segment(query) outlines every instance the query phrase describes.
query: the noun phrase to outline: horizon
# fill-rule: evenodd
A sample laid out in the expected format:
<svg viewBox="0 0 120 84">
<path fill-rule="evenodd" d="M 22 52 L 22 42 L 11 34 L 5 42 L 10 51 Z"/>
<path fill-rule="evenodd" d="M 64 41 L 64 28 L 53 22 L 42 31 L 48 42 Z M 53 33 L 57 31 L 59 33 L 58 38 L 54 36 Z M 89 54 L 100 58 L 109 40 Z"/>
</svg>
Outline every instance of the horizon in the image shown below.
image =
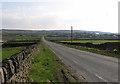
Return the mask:
<svg viewBox="0 0 120 84">
<path fill-rule="evenodd" d="M 41 30 L 37 30 L 31 29 L 33 30 L 27 29 L 28 30 L 24 29 L 0 29 L 3 30 L 17 30 L 30 31 L 72 31 L 70 30 L 63 30 L 55 29 L 57 30 L 53 29 L 54 30 L 47 29 L 43 30 L 45 29 Z M 95 31 L 83 30 L 78 30 L 74 29 L 76 30 L 73 29 L 73 31 L 79 31 L 92 32 L 98 32 L 109 33 L 113 33 L 115 32 L 109 32 L 99 31 Z M 116 34 L 120 33 L 118 32 L 119 33 L 115 33 Z"/>
</svg>

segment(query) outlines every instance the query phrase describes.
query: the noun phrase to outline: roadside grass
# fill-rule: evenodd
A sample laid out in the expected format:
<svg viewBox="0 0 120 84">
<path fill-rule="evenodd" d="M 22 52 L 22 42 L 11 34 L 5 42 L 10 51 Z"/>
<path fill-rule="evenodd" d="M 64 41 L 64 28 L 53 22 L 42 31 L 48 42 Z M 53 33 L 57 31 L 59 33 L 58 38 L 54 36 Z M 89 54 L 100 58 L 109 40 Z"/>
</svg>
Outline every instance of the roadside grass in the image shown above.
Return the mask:
<svg viewBox="0 0 120 84">
<path fill-rule="evenodd" d="M 88 43 L 99 44 L 109 42 L 120 42 L 120 41 L 116 40 L 76 40 L 74 41 L 71 42 L 75 43 Z M 72 41 L 59 41 L 62 42 L 70 42 Z"/>
<path fill-rule="evenodd" d="M 4 60 L 6 58 L 10 58 L 10 56 L 11 56 L 22 51 L 23 50 L 27 48 L 25 47 L 11 47 L 7 48 L 2 48 L 2 60 Z"/>
<path fill-rule="evenodd" d="M 0 47 L 0 62 L 2 62 L 2 47 Z"/>
<path fill-rule="evenodd" d="M 67 44 L 58 43 L 58 44 L 69 47 L 81 50 L 86 51 L 87 51 L 99 54 L 109 56 L 120 58 L 120 54 L 116 54 L 103 51 L 98 49 L 92 48 L 90 48 L 79 46 Z"/>
<path fill-rule="evenodd" d="M 1 46 L 3 43 L 0 43 Z"/>
<path fill-rule="evenodd" d="M 64 66 L 65 65 L 61 63 L 59 58 L 48 48 L 49 47 L 45 45 L 44 42 L 41 41 L 40 46 L 39 45 L 40 49 L 36 55 L 34 56 L 31 68 L 29 75 L 28 81 L 31 82 L 63 82 L 70 81 L 68 82 L 73 81 L 77 81 L 77 80 L 73 78 L 73 76 L 77 78 L 77 77 L 73 75 L 71 71 Z"/>
</svg>

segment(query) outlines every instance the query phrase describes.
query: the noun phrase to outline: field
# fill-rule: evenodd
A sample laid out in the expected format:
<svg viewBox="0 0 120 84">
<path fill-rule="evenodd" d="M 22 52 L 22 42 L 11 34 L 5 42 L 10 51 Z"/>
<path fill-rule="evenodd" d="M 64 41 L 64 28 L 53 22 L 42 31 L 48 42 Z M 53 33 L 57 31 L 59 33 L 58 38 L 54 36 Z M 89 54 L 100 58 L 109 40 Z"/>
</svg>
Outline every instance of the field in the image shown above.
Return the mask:
<svg viewBox="0 0 120 84">
<path fill-rule="evenodd" d="M 52 40 L 59 41 L 71 41 L 71 37 L 44 37 L 48 40 Z M 88 40 L 86 39 L 95 40 L 92 38 L 77 38 L 73 37 L 73 40 L 79 41 L 80 40 Z"/>
<path fill-rule="evenodd" d="M 70 37 L 44 37 L 48 40 L 52 40 L 61 41 L 63 40 L 64 41 L 67 40 L 65 41 L 70 41 Z"/>
<path fill-rule="evenodd" d="M 81 42 L 82 43 L 90 42 L 95 43 L 100 43 L 111 42 L 120 42 L 120 40 L 113 39 L 109 39 L 105 38 L 107 39 L 103 39 L 91 38 L 78 38 L 80 37 L 77 38 L 73 37 L 73 42 L 77 43 Z M 57 41 L 61 42 L 59 41 L 66 42 L 71 42 L 71 38 L 69 37 L 44 37 L 48 40 L 52 40 Z M 101 42 L 99 42 L 99 41 L 100 41 Z"/>
<path fill-rule="evenodd" d="M 27 48 L 25 47 L 29 46 L 27 44 L 31 45 L 31 44 L 35 42 L 6 42 L 1 46 L 3 46 L 2 49 L 2 60 L 4 60 L 6 58 L 10 58 L 10 56 L 11 56 L 22 51 L 23 50 Z"/>
<path fill-rule="evenodd" d="M 17 53 L 18 53 L 26 48 L 27 47 L 11 47 L 9 48 L 2 48 L 2 60 L 5 60 L 3 59 L 8 58 L 13 55 Z"/>
<path fill-rule="evenodd" d="M 16 36 L 8 37 L 10 36 L 5 37 L 4 35 L 3 39 L 9 41 L 13 40 L 16 41 L 25 40 L 29 40 L 40 39 L 39 35 L 38 37 L 26 36 Z"/>
<path fill-rule="evenodd" d="M 0 43 L 1 46 L 3 43 Z"/>
<path fill-rule="evenodd" d="M 78 40 L 76 41 L 72 41 L 73 44 L 74 43 L 88 43 L 99 44 L 109 42 L 120 42 L 120 41 L 116 40 Z M 62 42 L 71 42 L 71 41 L 59 41 Z"/>
<path fill-rule="evenodd" d="M 8 58 L 13 55 L 20 52 L 25 49 L 26 49 L 27 46 L 37 43 L 33 41 L 36 40 L 40 40 L 40 36 L 35 37 L 37 36 L 31 36 L 26 34 L 26 36 L 22 35 L 24 36 L 20 36 L 16 34 L 15 36 L 14 33 L 16 33 L 15 31 L 12 36 L 12 33 L 10 36 L 8 32 L 4 37 L 4 33 L 3 36 L 3 40 L 8 41 L 6 42 L 0 43 L 1 46 L 2 44 L 2 60 L 5 60 L 3 59 Z M 19 31 L 18 33 L 20 33 Z"/>
</svg>

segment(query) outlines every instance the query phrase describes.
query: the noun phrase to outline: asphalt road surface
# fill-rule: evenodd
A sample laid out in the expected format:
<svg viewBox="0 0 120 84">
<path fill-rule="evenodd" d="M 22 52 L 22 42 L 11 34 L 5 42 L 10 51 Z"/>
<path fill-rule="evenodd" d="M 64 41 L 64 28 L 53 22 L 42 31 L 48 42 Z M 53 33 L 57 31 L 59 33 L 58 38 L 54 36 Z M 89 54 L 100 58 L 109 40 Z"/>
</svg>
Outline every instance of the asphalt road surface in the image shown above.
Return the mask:
<svg viewBox="0 0 120 84">
<path fill-rule="evenodd" d="M 66 64 L 70 66 L 75 70 L 78 75 L 80 75 L 84 76 L 88 83 L 89 82 L 118 82 L 118 59 L 116 58 L 106 56 L 93 53 L 79 50 L 67 47 L 65 47 L 65 46 L 50 42 L 46 41 L 43 37 L 43 41 L 58 55 L 61 59 L 63 59 Z"/>
</svg>

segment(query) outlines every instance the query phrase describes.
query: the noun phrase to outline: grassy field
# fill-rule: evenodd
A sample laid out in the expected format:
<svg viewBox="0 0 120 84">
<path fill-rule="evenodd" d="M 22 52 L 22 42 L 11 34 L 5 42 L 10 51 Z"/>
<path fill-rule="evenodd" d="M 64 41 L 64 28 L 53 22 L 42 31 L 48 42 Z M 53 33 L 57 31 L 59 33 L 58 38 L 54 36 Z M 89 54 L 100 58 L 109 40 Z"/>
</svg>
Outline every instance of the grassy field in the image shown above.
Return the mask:
<svg viewBox="0 0 120 84">
<path fill-rule="evenodd" d="M 45 37 L 47 40 L 51 40 L 60 41 L 70 41 L 70 37 Z"/>
<path fill-rule="evenodd" d="M 21 44 L 32 43 L 36 43 L 34 42 L 8 42 L 3 44 L 19 44 L 17 45 Z"/>
<path fill-rule="evenodd" d="M 19 44 L 24 43 L 35 43 L 33 42 L 14 42 L 15 43 Z M 10 42 L 8 43 L 14 43 L 12 42 Z"/>
<path fill-rule="evenodd" d="M 1 46 L 3 43 L 0 43 Z"/>
<path fill-rule="evenodd" d="M 10 58 L 10 56 L 11 56 L 22 51 L 22 50 L 26 49 L 26 46 L 20 46 L 18 47 L 8 47 L 2 48 L 2 60 L 4 60 L 6 58 Z M 32 42 L 6 42 L 8 43 L 4 43 L 9 45 L 13 44 L 17 44 L 18 45 L 24 43 L 34 43 Z"/>
<path fill-rule="evenodd" d="M 120 41 L 116 40 L 78 40 L 80 41 L 76 40 L 78 41 L 73 41 L 73 43 L 88 43 L 99 44 L 109 42 L 120 42 Z M 72 42 L 70 41 L 59 41 L 62 42 Z"/>
<path fill-rule="evenodd" d="M 107 40 L 107 38 L 103 40 L 102 39 L 92 38 L 77 38 L 73 37 L 73 42 L 80 42 L 84 43 L 89 42 L 99 43 L 100 40 L 101 43 L 108 42 L 116 42 L 119 40 L 112 39 L 114 40 Z M 45 39 L 50 40 L 61 41 L 70 42 L 71 41 L 71 37 L 45 37 Z M 119 41 L 120 42 L 120 39 Z"/>
<path fill-rule="evenodd" d="M 18 53 L 26 48 L 27 47 L 12 47 L 8 48 L 2 48 L 2 60 L 4 60 L 6 58 L 11 58 L 9 57 L 15 54 Z"/>
<path fill-rule="evenodd" d="M 26 36 L 22 36 L 24 37 L 19 37 L 15 38 L 16 41 L 23 40 L 29 40 L 40 39 L 42 37 L 36 37 Z"/>
<path fill-rule="evenodd" d="M 30 36 L 11 36 L 13 37 L 9 36 L 5 37 L 4 35 L 3 39 L 8 41 L 11 40 L 17 40 L 15 41 L 24 40 L 31 40 L 40 39 L 41 37 L 40 36 L 36 37 Z"/>
<path fill-rule="evenodd" d="M 48 40 L 52 40 L 59 41 L 70 41 L 71 39 L 71 37 L 44 37 Z M 89 39 L 93 39 L 91 38 L 74 38 L 73 36 L 73 39 L 78 39 L 76 40 L 82 39 L 86 39 L 84 40 Z"/>
<path fill-rule="evenodd" d="M 65 65 L 61 63 L 59 59 L 46 45 L 42 42 L 40 44 L 40 50 L 34 57 L 31 68 L 28 81 L 33 82 L 65 82 L 76 81 L 74 82 L 79 81 L 73 78 L 74 77 L 76 77 L 71 73 L 72 72 L 65 68 L 67 67 L 63 66 Z"/>
</svg>

